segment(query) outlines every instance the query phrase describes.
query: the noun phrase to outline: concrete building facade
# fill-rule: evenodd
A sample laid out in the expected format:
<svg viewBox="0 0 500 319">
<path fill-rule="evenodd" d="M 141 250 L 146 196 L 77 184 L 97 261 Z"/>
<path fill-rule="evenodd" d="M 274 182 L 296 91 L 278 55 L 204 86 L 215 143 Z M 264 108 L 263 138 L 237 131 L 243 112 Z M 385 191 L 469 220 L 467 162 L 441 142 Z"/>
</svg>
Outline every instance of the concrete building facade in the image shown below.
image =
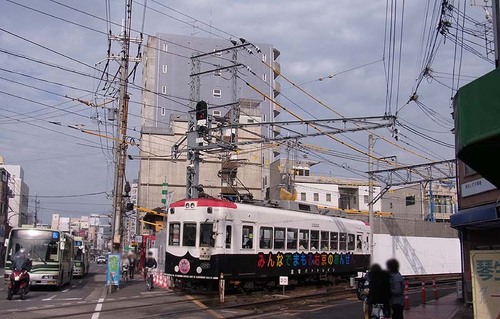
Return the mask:
<svg viewBox="0 0 500 319">
<path fill-rule="evenodd" d="M 19 227 L 22 225 L 31 223 L 31 219 L 28 213 L 29 201 L 29 186 L 25 183 L 24 170 L 20 165 L 5 165 L 2 158 L 0 158 L 0 168 L 3 168 L 9 172 L 9 178 L 8 183 L 12 196 L 9 205 L 8 222 L 10 227 Z"/>
<path fill-rule="evenodd" d="M 240 107 L 240 121 L 272 122 L 279 113 L 278 107 L 270 100 L 276 98 L 280 92 L 280 85 L 276 79 L 279 74 L 262 62 L 264 62 L 276 69 L 281 68 L 276 60 L 281 53 L 268 44 L 249 45 L 233 50 L 233 44 L 227 40 L 165 34 L 157 34 L 157 37 L 149 37 L 144 55 L 143 80 L 143 104 L 142 108 L 140 168 L 138 188 L 138 205 L 152 209 L 161 206 L 161 194 L 164 183 L 168 183 L 168 189 L 174 191 L 173 201 L 186 197 L 186 154 L 182 153 L 176 160 L 171 157 L 172 146 L 184 136 L 188 129 L 188 111 L 193 109 L 198 100 L 205 100 L 209 106 L 209 117 L 213 119 L 225 117 L 235 103 L 246 106 Z M 255 198 L 264 198 L 269 184 L 268 171 L 262 172 L 262 167 L 268 166 L 274 156 L 272 150 L 254 145 L 255 153 L 244 155 L 232 156 L 232 164 L 238 166 L 238 179 L 243 182 L 236 186 L 252 193 Z M 217 196 L 224 191 L 219 175 L 224 158 L 213 154 L 204 157 L 203 162 L 200 167 L 200 181 L 209 195 Z M 270 125 L 265 125 L 260 128 L 251 130 L 253 135 L 270 137 L 279 133 Z M 200 73 L 198 86 L 192 82 L 192 73 Z M 240 130 L 238 139 L 252 138 Z M 215 51 L 197 60 L 190 57 Z M 247 172 L 242 168 L 244 160 L 248 162 L 244 166 L 254 167 Z M 247 83 L 252 83 L 253 89 Z"/>
</svg>

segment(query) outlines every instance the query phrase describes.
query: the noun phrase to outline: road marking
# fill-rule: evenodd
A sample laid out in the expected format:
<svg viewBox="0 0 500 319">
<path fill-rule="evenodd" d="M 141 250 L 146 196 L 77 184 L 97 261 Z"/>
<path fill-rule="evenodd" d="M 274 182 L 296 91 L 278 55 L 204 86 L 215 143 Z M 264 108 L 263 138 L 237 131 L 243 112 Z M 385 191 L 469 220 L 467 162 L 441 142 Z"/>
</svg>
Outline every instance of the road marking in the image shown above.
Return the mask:
<svg viewBox="0 0 500 319">
<path fill-rule="evenodd" d="M 68 292 L 70 289 L 66 289 L 61 292 L 65 293 Z"/>
<path fill-rule="evenodd" d="M 106 289 L 103 289 L 101 296 L 102 297 L 98 299 L 97 302 L 94 312 L 91 318 L 92 319 L 98 319 L 100 315 L 100 311 L 102 310 L 103 303 L 105 299 L 106 293 Z"/>
<path fill-rule="evenodd" d="M 75 301 L 82 300 L 82 298 L 64 298 L 60 299 L 56 299 L 59 301 Z"/>
<path fill-rule="evenodd" d="M 79 280 L 78 283 L 82 283 L 83 281 L 84 280 Z"/>
<path fill-rule="evenodd" d="M 186 295 L 186 298 L 202 309 L 203 309 L 209 313 L 209 314 L 218 319 L 221 319 L 226 318 L 212 309 L 208 309 L 210 308 L 204 304 L 190 295 Z"/>
<path fill-rule="evenodd" d="M 42 301 L 51 301 L 54 297 L 55 299 L 56 295 L 54 295 L 50 297 L 45 299 L 42 299 Z"/>
<path fill-rule="evenodd" d="M 70 286 L 73 288 L 74 288 L 77 286 L 75 285 Z"/>
</svg>

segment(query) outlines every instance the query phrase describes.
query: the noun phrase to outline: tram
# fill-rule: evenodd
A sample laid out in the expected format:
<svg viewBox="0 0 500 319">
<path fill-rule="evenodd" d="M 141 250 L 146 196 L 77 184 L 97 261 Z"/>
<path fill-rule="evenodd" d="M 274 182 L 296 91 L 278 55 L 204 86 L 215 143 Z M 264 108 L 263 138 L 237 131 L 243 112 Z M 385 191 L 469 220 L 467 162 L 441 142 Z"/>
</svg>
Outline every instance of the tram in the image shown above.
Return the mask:
<svg viewBox="0 0 500 319">
<path fill-rule="evenodd" d="M 90 249 L 90 244 L 81 237 L 74 237 L 74 259 L 73 276 L 78 277 L 83 277 L 88 274 L 90 266 L 90 261 L 89 257 Z"/>
<path fill-rule="evenodd" d="M 369 268 L 369 227 L 364 222 L 330 215 L 326 212 L 312 209 L 313 205 L 301 204 L 302 211 L 274 207 L 260 206 L 209 198 L 180 200 L 170 205 L 168 216 L 165 273 L 179 283 L 216 280 L 223 274 L 226 282 L 251 287 L 258 285 L 276 285 L 280 276 L 289 276 L 291 284 L 314 278 L 333 281 L 337 278 L 353 276 Z"/>
<path fill-rule="evenodd" d="M 13 228 L 10 232 L 8 241 L 6 243 L 7 248 L 6 253 L 4 280 L 7 282 L 11 273 L 12 263 L 11 261 L 13 257 L 21 248 L 25 249 L 28 256 L 32 261 L 32 268 L 30 272 L 31 285 L 36 286 L 41 285 L 61 287 L 66 284 L 71 282 L 73 274 L 74 250 L 74 244 L 73 237 L 61 231 L 48 229 L 30 228 Z"/>
</svg>

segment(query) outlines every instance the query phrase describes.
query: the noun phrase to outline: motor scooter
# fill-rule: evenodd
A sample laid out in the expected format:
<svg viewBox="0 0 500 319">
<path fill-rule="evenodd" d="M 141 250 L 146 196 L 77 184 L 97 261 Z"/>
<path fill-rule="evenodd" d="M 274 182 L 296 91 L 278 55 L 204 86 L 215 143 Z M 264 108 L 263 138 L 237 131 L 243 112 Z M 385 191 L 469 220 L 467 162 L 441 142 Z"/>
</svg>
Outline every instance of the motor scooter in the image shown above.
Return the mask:
<svg viewBox="0 0 500 319">
<path fill-rule="evenodd" d="M 19 295 L 21 300 L 24 300 L 26 295 L 29 291 L 30 283 L 30 277 L 28 271 L 25 269 L 14 268 L 11 273 L 7 291 L 7 299 L 12 301 L 13 295 Z"/>
</svg>

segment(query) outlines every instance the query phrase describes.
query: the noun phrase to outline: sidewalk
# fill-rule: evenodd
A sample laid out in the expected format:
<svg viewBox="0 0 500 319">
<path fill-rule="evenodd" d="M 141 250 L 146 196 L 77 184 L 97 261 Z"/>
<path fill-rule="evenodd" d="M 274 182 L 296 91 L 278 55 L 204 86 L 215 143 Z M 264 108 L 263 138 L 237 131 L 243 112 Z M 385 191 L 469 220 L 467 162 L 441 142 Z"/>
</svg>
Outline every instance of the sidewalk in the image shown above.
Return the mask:
<svg viewBox="0 0 500 319">
<path fill-rule="evenodd" d="M 419 319 L 423 318 L 430 319 L 473 319 L 473 313 L 472 309 L 467 307 L 457 298 L 455 292 L 439 299 L 431 301 L 424 305 L 420 305 L 404 311 L 404 319 Z"/>
</svg>

